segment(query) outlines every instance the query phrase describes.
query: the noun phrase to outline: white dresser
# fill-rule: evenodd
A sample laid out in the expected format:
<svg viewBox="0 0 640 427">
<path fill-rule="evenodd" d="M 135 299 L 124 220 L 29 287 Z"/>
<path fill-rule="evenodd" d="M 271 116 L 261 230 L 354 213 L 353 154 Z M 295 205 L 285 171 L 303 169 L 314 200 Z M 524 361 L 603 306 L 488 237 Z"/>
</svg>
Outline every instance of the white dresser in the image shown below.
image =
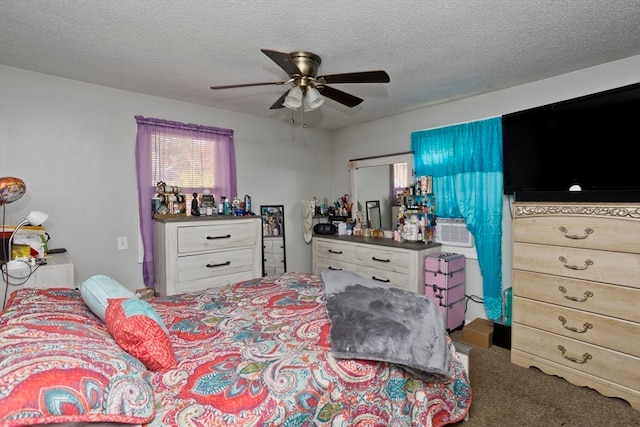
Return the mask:
<svg viewBox="0 0 640 427">
<path fill-rule="evenodd" d="M 196 291 L 212 287 L 218 287 L 262 276 L 261 245 L 261 217 L 194 217 L 154 219 L 154 238 L 156 289 L 160 296 Z"/>
<path fill-rule="evenodd" d="M 424 276 L 424 259 L 426 255 L 441 252 L 441 245 L 436 243 L 396 242 L 391 239 L 382 239 L 366 238 L 358 236 L 340 236 L 336 235 L 322 236 L 314 235 L 312 242 L 312 248 L 313 254 L 312 269 L 315 274 L 327 270 L 343 270 L 352 272 L 369 279 L 379 282 L 383 285 L 388 285 L 423 294 L 425 285 Z"/>
<path fill-rule="evenodd" d="M 635 408 L 640 410 L 640 203 L 607 204 L 603 203 L 514 203 L 513 240 L 513 313 L 511 362 L 525 367 L 534 366 L 549 374 L 561 376 L 573 384 L 590 387 L 605 395 L 626 399 Z"/>
</svg>

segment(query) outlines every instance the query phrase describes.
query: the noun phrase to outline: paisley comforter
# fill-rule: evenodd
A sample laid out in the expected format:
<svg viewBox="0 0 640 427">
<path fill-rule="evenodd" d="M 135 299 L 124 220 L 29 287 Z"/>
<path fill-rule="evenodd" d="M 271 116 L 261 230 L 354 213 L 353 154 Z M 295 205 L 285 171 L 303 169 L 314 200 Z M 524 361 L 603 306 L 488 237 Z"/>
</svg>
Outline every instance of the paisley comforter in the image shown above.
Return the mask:
<svg viewBox="0 0 640 427">
<path fill-rule="evenodd" d="M 151 426 L 437 426 L 461 421 L 468 412 L 471 401 L 471 390 L 466 372 L 449 338 L 451 377 L 435 377 L 430 380 L 416 378 L 399 366 L 390 363 L 332 357 L 329 336 L 330 325 L 326 310 L 323 283 L 319 275 L 286 272 L 283 276 L 259 278 L 224 287 L 186 294 L 155 298 L 149 301 L 168 328 L 178 367 L 165 372 L 143 372 L 140 365 L 128 359 L 128 370 L 135 370 L 137 386 L 149 383 L 153 391 L 153 416 L 140 424 Z M 91 323 L 94 332 L 88 348 L 95 348 L 96 336 L 109 336 L 97 321 Z M 62 321 L 55 317 L 55 333 L 60 332 Z M 94 364 L 101 366 L 114 362 L 94 360 Z M 71 341 L 74 351 L 80 351 L 78 341 Z M 26 361 L 35 355 L 26 353 L 19 356 Z M 79 296 L 73 296 L 74 304 L 83 303 Z M 112 421 L 127 422 L 125 416 Z M 93 349 L 90 356 L 102 357 Z M 13 353 L 12 365 L 19 363 Z"/>
</svg>

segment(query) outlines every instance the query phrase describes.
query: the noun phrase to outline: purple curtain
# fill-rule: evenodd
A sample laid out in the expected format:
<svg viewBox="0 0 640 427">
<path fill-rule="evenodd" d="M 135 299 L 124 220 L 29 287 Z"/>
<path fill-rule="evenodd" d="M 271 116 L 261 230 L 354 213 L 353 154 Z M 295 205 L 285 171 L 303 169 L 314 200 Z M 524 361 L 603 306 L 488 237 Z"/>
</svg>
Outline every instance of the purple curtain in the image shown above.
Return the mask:
<svg viewBox="0 0 640 427">
<path fill-rule="evenodd" d="M 153 243 L 153 225 L 151 201 L 156 192 L 156 183 L 152 182 L 152 148 L 153 136 L 160 133 L 170 136 L 188 138 L 208 138 L 215 137 L 215 187 L 212 192 L 218 201 L 221 195 L 237 196 L 235 153 L 233 139 L 233 130 L 170 121 L 139 116 L 135 116 L 138 126 L 136 142 L 136 161 L 140 227 L 144 253 L 143 262 L 143 279 L 146 286 L 154 286 L 155 282 Z M 191 192 L 203 189 L 182 189 Z"/>
</svg>

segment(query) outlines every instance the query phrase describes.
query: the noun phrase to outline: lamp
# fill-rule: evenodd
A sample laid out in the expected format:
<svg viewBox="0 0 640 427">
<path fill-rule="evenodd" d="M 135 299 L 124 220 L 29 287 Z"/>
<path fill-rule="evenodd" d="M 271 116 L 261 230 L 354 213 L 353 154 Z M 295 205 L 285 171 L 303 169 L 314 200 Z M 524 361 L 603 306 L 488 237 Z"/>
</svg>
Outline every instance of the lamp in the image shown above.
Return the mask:
<svg viewBox="0 0 640 427">
<path fill-rule="evenodd" d="M 314 87 L 309 87 L 305 95 L 304 100 L 304 111 L 311 111 L 316 109 L 321 106 L 324 102 L 324 98 L 321 96 L 319 91 Z"/>
<path fill-rule="evenodd" d="M 15 227 L 12 233 L 9 238 L 8 243 L 8 256 L 9 260 L 11 259 L 12 249 L 12 243 L 13 239 L 19 228 L 25 225 L 31 225 L 38 226 L 44 223 L 48 219 L 48 214 L 38 211 L 32 211 L 22 222 Z"/>
<path fill-rule="evenodd" d="M 303 94 L 301 88 L 295 85 L 289 92 L 285 98 L 283 105 L 288 108 L 294 110 L 298 108 L 302 105 Z"/>
</svg>

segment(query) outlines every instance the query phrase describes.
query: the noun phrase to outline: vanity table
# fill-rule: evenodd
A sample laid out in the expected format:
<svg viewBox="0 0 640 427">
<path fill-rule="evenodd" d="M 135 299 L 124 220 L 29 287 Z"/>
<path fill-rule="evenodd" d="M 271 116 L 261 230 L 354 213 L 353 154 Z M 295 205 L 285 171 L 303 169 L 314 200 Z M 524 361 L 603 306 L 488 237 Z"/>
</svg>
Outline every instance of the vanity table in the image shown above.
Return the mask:
<svg viewBox="0 0 640 427">
<path fill-rule="evenodd" d="M 425 281 L 424 276 L 424 260 L 426 255 L 441 252 L 441 245 L 437 243 L 397 242 L 391 239 L 380 239 L 368 237 L 341 235 L 314 235 L 312 242 L 312 272 L 317 273 L 327 270 L 345 270 L 386 285 L 424 294 Z"/>
</svg>

